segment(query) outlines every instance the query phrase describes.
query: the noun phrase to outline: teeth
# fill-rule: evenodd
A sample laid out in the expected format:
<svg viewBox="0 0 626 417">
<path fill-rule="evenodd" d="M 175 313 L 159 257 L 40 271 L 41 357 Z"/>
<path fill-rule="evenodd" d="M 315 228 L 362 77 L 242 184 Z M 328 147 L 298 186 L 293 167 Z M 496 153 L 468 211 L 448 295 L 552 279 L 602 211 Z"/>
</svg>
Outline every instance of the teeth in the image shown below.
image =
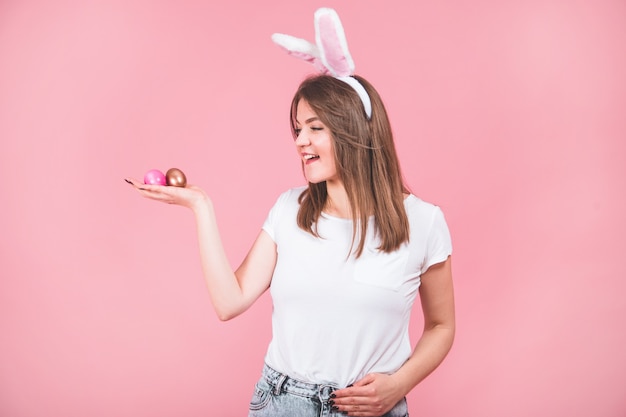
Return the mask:
<svg viewBox="0 0 626 417">
<path fill-rule="evenodd" d="M 317 155 L 305 155 L 304 158 L 306 160 L 312 159 L 317 157 Z"/>
</svg>

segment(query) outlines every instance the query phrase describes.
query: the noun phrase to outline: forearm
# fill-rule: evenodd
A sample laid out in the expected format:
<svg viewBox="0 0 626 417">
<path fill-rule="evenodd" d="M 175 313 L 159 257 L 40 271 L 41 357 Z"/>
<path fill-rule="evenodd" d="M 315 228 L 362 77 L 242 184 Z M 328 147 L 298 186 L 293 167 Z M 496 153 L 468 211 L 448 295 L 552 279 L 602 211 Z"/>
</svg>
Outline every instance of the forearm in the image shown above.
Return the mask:
<svg viewBox="0 0 626 417">
<path fill-rule="evenodd" d="M 378 416 L 383 415 L 390 410 L 418 384 L 430 374 L 443 360 L 450 349 L 454 335 L 454 327 L 439 325 L 427 328 L 424 332 L 411 356 L 398 371 L 391 375 L 374 373 L 370 373 L 349 387 L 335 391 L 334 405 L 338 410 L 355 416 L 360 415 L 373 415 Z"/>
<path fill-rule="evenodd" d="M 452 345 L 454 337 L 454 325 L 439 325 L 425 329 L 414 350 L 412 355 L 398 371 L 392 375 L 403 396 L 407 395 L 410 391 L 430 374 L 440 365 L 447 355 Z"/>
<path fill-rule="evenodd" d="M 446 261 L 432 265 L 422 276 L 420 291 L 420 297 L 424 318 L 424 330 L 411 356 L 407 361 L 393 376 L 401 390 L 405 395 L 409 392 L 440 365 L 448 353 L 453 343 L 455 332 L 455 314 L 451 264 L 451 257 L 447 257 Z"/>
<path fill-rule="evenodd" d="M 196 220 L 197 234 L 201 263 L 207 287 L 216 313 L 221 320 L 227 320 L 239 314 L 245 309 L 243 293 L 239 283 L 226 255 L 219 232 L 213 205 L 207 197 L 195 203 L 192 209 Z"/>
</svg>

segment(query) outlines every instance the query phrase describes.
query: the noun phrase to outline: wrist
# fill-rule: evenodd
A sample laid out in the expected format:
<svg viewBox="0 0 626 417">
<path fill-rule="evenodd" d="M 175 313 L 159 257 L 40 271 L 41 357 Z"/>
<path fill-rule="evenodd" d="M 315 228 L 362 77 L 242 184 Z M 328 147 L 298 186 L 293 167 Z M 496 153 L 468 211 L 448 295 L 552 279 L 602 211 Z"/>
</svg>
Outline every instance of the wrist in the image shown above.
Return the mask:
<svg viewBox="0 0 626 417">
<path fill-rule="evenodd" d="M 407 374 L 402 370 L 400 370 L 395 373 L 390 375 L 390 377 L 394 384 L 396 388 L 396 392 L 400 395 L 400 398 L 404 397 L 409 394 L 412 389 L 414 388 L 415 384 Z"/>
<path fill-rule="evenodd" d="M 195 197 L 190 203 L 189 207 L 196 215 L 210 210 L 212 209 L 212 202 L 208 196 L 205 192 L 200 190 Z"/>
</svg>

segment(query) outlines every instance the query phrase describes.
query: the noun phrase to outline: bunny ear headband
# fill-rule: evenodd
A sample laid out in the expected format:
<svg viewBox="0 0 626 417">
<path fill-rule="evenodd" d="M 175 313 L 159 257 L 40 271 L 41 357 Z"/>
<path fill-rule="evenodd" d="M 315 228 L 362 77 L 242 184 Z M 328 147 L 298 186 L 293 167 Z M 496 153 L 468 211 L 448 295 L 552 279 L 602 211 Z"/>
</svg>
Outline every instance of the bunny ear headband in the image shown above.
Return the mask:
<svg viewBox="0 0 626 417">
<path fill-rule="evenodd" d="M 355 90 L 362 101 L 367 118 L 371 119 L 372 110 L 370 97 L 359 81 L 351 76 L 354 72 L 354 62 L 349 52 L 345 35 L 339 16 L 334 9 L 326 8 L 319 8 L 314 15 L 314 19 L 316 38 L 316 45 L 305 40 L 288 35 L 277 33 L 272 35 L 273 42 L 283 48 L 291 55 L 311 63 L 322 73 L 331 75 L 349 85 Z"/>
</svg>

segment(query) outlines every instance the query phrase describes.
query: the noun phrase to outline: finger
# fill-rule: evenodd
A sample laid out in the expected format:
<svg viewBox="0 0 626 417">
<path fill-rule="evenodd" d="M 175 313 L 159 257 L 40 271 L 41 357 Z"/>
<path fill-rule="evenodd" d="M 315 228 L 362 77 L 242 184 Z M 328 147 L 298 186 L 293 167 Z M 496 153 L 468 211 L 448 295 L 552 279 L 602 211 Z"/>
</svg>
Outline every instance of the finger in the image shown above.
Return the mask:
<svg viewBox="0 0 626 417">
<path fill-rule="evenodd" d="M 360 387 L 371 384 L 375 381 L 375 375 L 373 374 L 367 374 L 362 378 L 354 383 L 353 385 L 356 387 Z"/>
<path fill-rule="evenodd" d="M 169 187 L 164 185 L 152 184 L 147 184 L 134 180 L 133 181 L 133 185 L 136 189 L 147 192 L 154 195 L 169 195 L 173 193 L 173 189 L 179 187 Z"/>
<path fill-rule="evenodd" d="M 374 382 L 375 378 L 373 374 L 369 374 L 347 387 L 336 391 L 333 393 L 338 397 L 348 397 L 367 396 L 368 392 L 364 390 L 367 386 Z"/>
<path fill-rule="evenodd" d="M 149 185 L 132 178 L 124 178 L 124 181 L 129 184 L 133 186 L 135 188 L 139 190 L 144 190 L 148 189 Z"/>
<path fill-rule="evenodd" d="M 367 387 L 363 386 L 351 386 L 353 387 L 345 388 L 340 390 L 336 390 L 334 393 L 337 398 L 342 399 L 360 398 L 364 398 L 368 396 L 368 392 Z"/>
<path fill-rule="evenodd" d="M 355 406 L 346 407 L 342 410 L 340 410 L 350 416 L 377 416 L 380 414 L 376 414 L 376 412 L 366 405 L 353 405 Z"/>
<path fill-rule="evenodd" d="M 135 179 L 131 178 L 124 178 L 124 181 L 129 184 L 133 186 L 133 187 L 137 187 L 139 185 L 139 181 Z"/>
<path fill-rule="evenodd" d="M 342 411 L 352 411 L 361 410 L 365 409 L 373 404 L 372 399 L 368 397 L 364 396 L 351 396 L 347 397 L 337 397 L 333 400 L 333 404 Z"/>
</svg>

